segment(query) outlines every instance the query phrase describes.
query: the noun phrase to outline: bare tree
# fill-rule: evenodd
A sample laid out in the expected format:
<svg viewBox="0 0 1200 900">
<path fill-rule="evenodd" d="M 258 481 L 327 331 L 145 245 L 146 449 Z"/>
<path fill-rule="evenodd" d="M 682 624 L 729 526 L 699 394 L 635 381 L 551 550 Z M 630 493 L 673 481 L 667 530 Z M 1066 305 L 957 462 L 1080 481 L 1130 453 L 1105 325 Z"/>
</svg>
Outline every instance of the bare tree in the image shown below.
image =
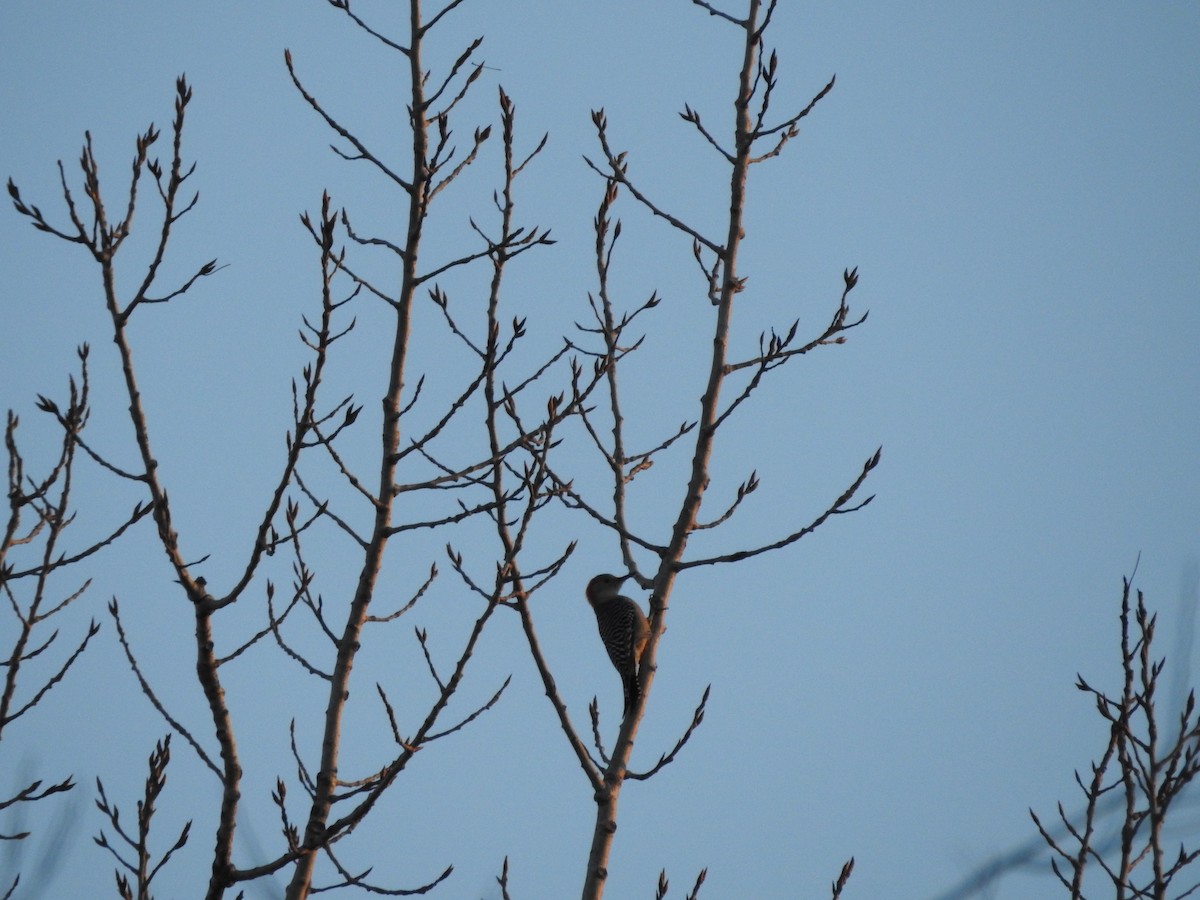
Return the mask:
<svg viewBox="0 0 1200 900">
<path fill-rule="evenodd" d="M 1181 885 L 1200 852 L 1181 842 L 1176 849 L 1166 830 L 1168 815 L 1200 772 L 1200 717 L 1196 710 L 1194 691 L 1189 691 L 1180 712 L 1162 712 L 1158 684 L 1166 662 L 1152 653 L 1157 616 L 1149 613 L 1141 590 L 1133 603 L 1130 579 L 1124 579 L 1121 609 L 1121 690 L 1116 694 L 1105 693 L 1079 676 L 1076 687 L 1093 698 L 1098 712 L 1109 724 L 1109 739 L 1098 761 L 1092 763 L 1087 777 L 1075 772 L 1075 780 L 1085 799 L 1082 814 L 1070 816 L 1061 802 L 1056 810 L 1062 830 L 1048 826 L 1030 809 L 1034 823 L 1053 854 L 1051 864 L 1054 874 L 1072 898 L 1083 898 L 1088 874 L 1095 873 L 1094 881 L 1111 884 L 1114 898 L 1184 898 L 1200 890 L 1200 879 Z M 1106 834 L 1113 819 L 1119 824 L 1111 840 Z"/>
<path fill-rule="evenodd" d="M 828 505 L 768 543 L 706 555 L 687 555 L 690 535 L 727 524 L 760 483 L 752 470 L 720 511 L 703 515 L 716 442 L 771 372 L 821 347 L 839 344 L 867 317 L 850 313 L 857 269 L 846 269 L 827 325 L 802 339 L 797 322 L 745 343 L 734 329 L 736 301 L 748 285 L 738 266 L 751 168 L 779 157 L 806 117 L 833 87 L 833 78 L 801 109 L 772 118 L 779 59 L 765 42 L 777 0 L 749 0 L 743 17 L 695 0 L 693 5 L 735 31 L 741 50 L 733 127 L 722 141 L 689 105 L 680 115 L 729 167 L 728 220 L 713 234 L 671 213 L 631 173 L 627 155 L 613 148 L 603 110 L 593 114 L 601 155 L 587 164 L 603 179 L 595 222 L 595 285 L 588 324 L 549 350 L 524 352 L 526 319 L 505 311 L 505 276 L 516 257 L 553 243 L 548 230 L 518 221 L 517 189 L 547 138 L 524 147 L 517 135 L 515 103 L 499 90 L 500 169 L 492 192 L 494 219 L 470 222 L 476 243 L 440 258 L 427 239 L 441 193 L 482 160 L 493 126 L 474 126 L 464 147 L 456 145 L 454 120 L 483 73 L 476 39 L 434 73 L 424 59 L 428 35 L 464 3 L 452 0 L 428 16 L 411 0 L 405 36 L 388 36 L 343 0 L 328 0 L 357 29 L 406 61 L 409 146 L 395 154 L 372 147 L 307 85 L 290 51 L 284 61 L 300 98 L 338 135 L 334 150 L 345 160 L 369 166 L 406 212 L 401 235 L 369 235 L 324 192 L 318 214 L 301 216 L 320 267 L 313 314 L 301 320 L 308 362 L 293 382 L 291 420 L 271 483 L 262 486 L 254 530 L 237 559 L 214 559 L 203 576 L 205 536 L 181 533 L 155 449 L 159 440 L 139 387 L 136 344 L 129 325 L 151 305 L 178 303 L 221 268 L 214 258 L 175 283 L 161 285 L 177 224 L 198 202 L 182 143 L 192 87 L 179 77 L 166 159 L 153 157 L 163 135 L 153 124 L 137 137 L 127 188 L 103 187 L 90 133 L 80 154 L 81 190 L 59 163 L 63 213 L 46 214 L 8 182 L 15 209 L 42 232 L 85 249 L 94 261 L 120 368 L 133 439 L 124 451 L 92 447 L 79 436 L 86 413 L 86 370 L 66 412 L 42 400 L 63 431 L 63 461 L 40 483 L 25 479 L 9 426 L 11 522 L 2 555 L 18 543 L 17 508 L 34 508 L 46 551 L 34 567 L 0 569 L 4 589 L 25 628 L 10 659 L 9 679 L 42 649 L 30 650 L 28 631 L 79 594 L 46 609 L 43 583 L 52 572 L 82 562 L 146 516 L 194 620 L 194 670 L 208 710 L 204 723 L 175 714 L 143 670 L 117 598 L 108 605 L 118 640 L 144 695 L 171 730 L 152 752 L 135 832 L 121 822 L 119 804 L 98 784 L 98 807 L 108 823 L 97 839 L 117 860 L 118 894 L 149 898 L 152 880 L 190 838 L 190 820 L 155 861 L 149 836 L 170 760 L 171 736 L 182 739 L 220 786 L 206 896 L 214 899 L 274 873 L 287 873 L 290 899 L 338 886 L 392 895 L 427 892 L 450 876 L 450 867 L 407 889 L 380 885 L 349 863 L 344 847 L 420 750 L 461 730 L 497 703 L 510 682 L 498 679 L 486 701 L 463 708 L 454 702 L 482 636 L 501 608 L 519 615 L 530 653 L 596 807 L 582 896 L 603 895 L 624 782 L 649 778 L 674 760 L 704 718 L 707 690 L 675 745 L 643 772 L 629 769 L 676 578 L 685 571 L 736 562 L 791 546 L 831 518 L 866 506 L 859 494 L 880 453 L 857 465 Z M 603 744 L 598 702 L 589 708 L 594 756 L 559 692 L 536 632 L 531 598 L 558 574 L 576 546 L 568 539 L 547 558 L 528 559 L 527 540 L 541 513 L 558 504 L 608 529 L 632 578 L 651 591 L 650 634 L 642 661 L 639 693 L 609 752 Z M 610 273 L 621 228 L 612 210 L 622 193 L 688 240 L 701 275 L 696 300 L 712 304 L 712 329 L 693 343 L 711 349 L 699 410 L 645 449 L 629 447 L 626 415 L 637 410 L 617 377 L 641 341 L 633 332 L 660 303 L 657 293 L 627 310 L 611 289 Z M 299 714 L 314 721 L 320 739 L 307 746 L 294 722 L 288 740 L 293 772 L 276 776 L 271 795 L 281 821 L 278 843 L 250 865 L 235 865 L 233 851 L 245 791 L 266 792 L 245 780 L 224 668 L 271 651 L 325 685 L 324 708 Z M 362 777 L 343 773 L 344 731 L 353 671 L 367 637 L 400 620 L 427 595 L 440 572 L 415 539 L 434 530 L 447 534 L 446 553 L 466 595 L 477 598 L 448 656 L 417 627 L 414 645 L 430 677 L 432 701 L 394 701 L 395 685 L 376 684 L 373 696 L 394 746 Z M 56 558 L 76 447 L 108 477 L 131 485 L 142 497 L 129 517 L 89 548 Z M 360 319 L 383 320 L 392 346 L 378 373 L 386 385 L 376 418 L 352 395 L 328 398 L 329 375 Z M 674 447 L 690 446 L 690 463 L 679 472 L 683 496 L 668 533 L 655 537 L 633 519 L 628 501 L 636 478 Z M 451 366 L 413 376 L 414 308 L 428 298 L 461 352 Z M 567 432 L 592 446 L 612 497 L 591 497 L 555 453 Z M 486 298 L 461 312 L 442 278 L 466 266 L 490 267 Z M 367 470 L 344 447 L 367 421 L 378 425 L 378 445 Z M 12 688 L 6 689 L 0 727 L 35 705 L 85 647 L 96 626 L 31 701 L 10 714 Z M 233 608 L 256 610 L 260 624 L 236 639 L 215 637 Z M 129 261 L 126 240 L 150 218 L 150 205 L 158 207 L 148 258 Z M 347 571 L 321 570 L 309 549 L 315 540 L 339 542 Z M 487 523 L 496 543 L 462 552 L 455 536 L 474 522 Z M 407 582 L 408 597 L 381 608 L 381 577 L 387 567 Z M 23 611 L 10 587 L 22 578 L 39 585 Z M 432 376 L 459 382 L 433 401 L 422 390 Z M 368 273 L 379 256 L 395 275 L 391 285 Z M 831 886 L 836 899 L 850 878 L 852 859 Z M 290 566 L 290 585 L 277 590 L 278 567 Z M 707 873 L 700 871 L 688 896 L 696 898 Z M 508 897 L 508 860 L 497 881 Z M 664 871 L 657 896 L 668 894 Z"/>
<path fill-rule="evenodd" d="M 152 851 L 149 845 L 149 834 L 159 798 L 166 786 L 166 769 L 170 759 L 170 734 L 155 746 L 148 760 L 148 772 L 143 797 L 137 804 L 137 833 L 132 833 L 121 824 L 119 809 L 108 800 L 102 781 L 97 780 L 97 807 L 105 817 L 120 843 L 115 847 L 103 830 L 95 839 L 97 844 L 110 852 L 119 865 L 115 873 L 117 890 L 123 900 L 151 900 L 150 886 L 153 880 L 176 852 L 186 845 L 192 822 L 186 822 L 170 847 L 165 850 L 157 862 L 152 862 Z M 124 855 L 133 851 L 132 861 Z"/>
<path fill-rule="evenodd" d="M 339 773 L 343 721 L 353 666 L 366 630 L 395 621 L 415 605 L 438 575 L 436 564 L 426 566 L 407 604 L 378 611 L 373 603 L 387 550 L 409 532 L 447 528 L 521 497 L 522 484 L 494 493 L 493 473 L 546 438 L 554 423 L 573 411 L 566 403 L 505 442 L 478 443 L 475 451 L 442 439 L 456 416 L 483 395 L 491 416 L 539 380 L 560 351 L 510 389 L 495 387 L 525 330 L 517 319 L 505 335 L 496 302 L 487 310 L 487 349 L 478 352 L 474 371 L 432 426 L 406 433 L 401 423 L 420 401 L 423 378 L 411 387 L 406 377 L 413 304 L 423 290 L 446 308 L 436 277 L 477 260 L 492 259 L 497 273 L 523 251 L 551 243 L 546 230 L 515 227 L 508 209 L 499 239 L 481 238 L 479 248 L 423 268 L 418 263 L 425 226 L 436 197 L 473 163 L 492 129 L 476 128 L 467 153 L 455 161 L 449 117 L 483 70 L 469 62 L 478 42 L 465 49 L 441 81 L 431 85 L 422 61 L 422 45 L 429 32 L 458 2 L 425 21 L 413 2 L 408 45 L 387 41 L 410 60 L 412 147 L 406 176 L 355 138 L 304 87 L 287 53 L 287 67 L 301 95 L 351 147 L 342 155 L 373 164 L 408 201 L 408 232 L 398 241 L 361 236 L 325 194 L 319 217 L 302 219 L 320 254 L 320 317 L 305 320 L 301 338 L 312 356 L 293 388 L 293 419 L 275 483 L 266 491 L 259 525 L 242 562 L 219 593 L 213 593 L 176 529 L 168 492 L 155 460 L 152 428 L 139 391 L 129 322 L 145 305 L 177 301 L 219 268 L 213 259 L 180 284 L 156 291 L 157 277 L 176 224 L 197 202 L 183 193 L 195 167 L 183 157 L 184 124 L 192 90 L 182 77 L 178 81 L 169 161 L 163 164 L 149 155 L 161 136 L 153 125 L 138 137 L 129 188 L 115 218 L 105 198 L 89 134 L 82 154 L 83 202 L 62 170 L 62 189 L 69 225 L 59 226 L 9 184 L 13 204 L 40 230 L 86 248 L 95 260 L 120 357 L 139 463 L 126 470 L 94 450 L 92 456 L 113 475 L 140 485 L 149 497 L 131 519 L 152 513 L 159 542 L 195 615 L 196 671 L 210 710 L 208 736 L 170 713 L 140 668 L 115 599 L 109 607 L 123 647 L 145 695 L 223 786 L 207 897 L 220 897 L 232 886 L 291 867 L 290 897 L 308 895 L 318 855 L 325 854 L 344 884 L 367 887 L 364 875 L 347 871 L 332 847 L 360 824 L 412 757 L 425 746 L 460 729 L 500 699 L 506 680 L 486 703 L 447 725 L 442 722 L 483 630 L 505 597 L 504 579 L 498 578 L 449 663 L 433 659 L 422 630 L 416 633 L 436 689 L 435 700 L 413 726 L 402 728 L 383 685 L 377 694 L 395 740 L 395 753 L 367 777 L 350 781 Z M 279 777 L 274 795 L 283 824 L 284 843 L 274 856 L 246 869 L 235 866 L 231 856 L 243 785 L 235 724 L 226 700 L 221 671 L 269 637 L 293 663 L 329 684 L 322 736 L 315 754 L 292 745 L 297 780 L 307 797 L 300 822 L 287 802 L 287 780 Z M 342 317 L 348 303 L 380 302 L 392 318 L 394 337 L 382 407 L 381 440 L 375 481 L 351 469 L 337 443 L 356 424 L 362 408 L 350 396 L 326 404 L 321 388 L 334 348 L 356 325 Z M 313 587 L 318 574 L 307 562 L 303 537 L 317 528 L 332 529 L 357 550 L 361 561 L 340 624 Z M 265 602 L 264 626 L 234 646 L 219 648 L 214 638 L 214 618 L 251 595 L 267 559 L 282 551 L 292 555 L 293 583 L 280 606 L 271 579 L 258 589 Z M 118 292 L 117 261 L 142 199 L 138 188 L 148 172 L 161 206 L 159 238 L 132 297 Z M 358 274 L 337 244 L 338 222 L 352 243 L 392 253 L 402 269 L 399 286 L 389 291 Z M 346 509 L 318 496 L 304 470 L 322 458 L 350 489 L 360 509 Z M 328 643 L 330 658 L 323 660 L 294 648 L 288 630 L 297 612 L 306 613 Z M 502 96 L 506 166 L 503 194 L 509 197 L 520 165 L 512 165 L 512 105 Z M 165 742 L 150 763 L 157 796 L 168 760 Z M 147 798 L 136 845 L 142 858 L 153 805 Z M 136 892 L 145 895 L 150 877 L 145 865 L 124 864 L 137 878 Z M 64 416 L 68 451 L 75 447 L 73 417 Z M 117 813 L 102 792 L 100 806 L 117 829 Z M 448 868 L 417 891 L 426 890 L 451 874 Z M 365 507 L 369 526 L 356 527 Z M 358 21 L 347 4 L 333 4 Z M 21 645 L 13 659 L 27 658 Z"/>
<path fill-rule="evenodd" d="M 528 600 L 518 593 L 518 604 L 528 642 L 563 731 L 585 774 L 596 811 L 582 897 L 602 897 L 617 823 L 620 794 L 625 781 L 648 779 L 673 761 L 704 718 L 707 689 L 677 743 L 646 771 L 628 770 L 634 742 L 656 672 L 656 650 L 666 628 L 666 615 L 677 575 L 688 570 L 731 563 L 790 546 L 834 516 L 861 509 L 872 499 L 857 500 L 860 489 L 881 458 L 878 450 L 867 459 L 833 501 L 810 520 L 767 544 L 705 556 L 687 555 L 690 535 L 726 524 L 760 483 L 754 471 L 735 489 L 730 504 L 706 520 L 701 517 L 717 436 L 770 373 L 820 347 L 844 343 L 847 332 L 866 321 L 866 313 L 853 316 L 847 298 L 858 282 L 857 269 L 844 271 L 841 295 L 827 324 L 819 333 L 801 339 L 798 323 L 759 336 L 757 347 L 747 353 L 736 340 L 733 326 L 736 301 L 747 285 L 736 264 L 743 237 L 747 190 L 752 167 L 776 158 L 799 132 L 798 125 L 834 87 L 833 78 L 801 109 L 772 120 L 772 98 L 778 83 L 778 55 L 767 51 L 765 37 L 777 3 L 749 0 L 745 16 L 735 16 L 701 0 L 692 0 L 695 6 L 736 29 L 742 52 L 731 133 L 725 144 L 706 127 L 700 113 L 689 105 L 679 114 L 729 167 L 728 217 L 720 234 L 709 234 L 672 213 L 631 175 L 628 155 L 613 148 L 603 110 L 592 113 L 602 158 L 587 163 L 604 179 L 604 191 L 595 220 L 597 288 L 591 299 L 592 324 L 580 327 L 585 336 L 576 348 L 604 378 L 609 434 L 586 401 L 593 387 L 582 364 L 575 364 L 572 396 L 589 439 L 611 479 L 611 501 L 591 498 L 574 489 L 571 475 L 547 468 L 565 503 L 609 529 L 619 544 L 622 561 L 637 583 L 650 590 L 650 636 L 641 659 L 639 692 L 610 753 L 602 745 L 596 701 L 589 710 L 597 759 L 592 756 L 556 689 L 550 667 L 539 645 Z M 621 311 L 611 294 L 609 276 L 622 223 L 612 220 L 611 211 L 622 189 L 645 211 L 663 221 L 689 241 L 701 276 L 699 294 L 715 307 L 711 333 L 694 346 L 712 346 L 698 414 L 643 451 L 626 446 L 626 406 L 618 377 L 623 359 L 642 342 L 632 331 L 660 304 L 657 292 L 630 311 Z M 627 501 L 635 478 L 680 440 L 691 440 L 691 464 L 682 475 L 686 487 L 670 533 L 656 539 L 630 520 Z M 836 898 L 850 873 L 849 862 L 833 891 Z M 733 398 L 722 396 L 731 381 Z M 659 893 L 665 894 L 665 875 Z"/>
<path fill-rule="evenodd" d="M 0 696 L 0 742 L 12 724 L 30 714 L 63 679 L 101 628 L 94 618 L 79 642 L 62 653 L 57 645 L 62 634 L 57 628 L 46 635 L 47 624 L 57 619 L 88 590 L 91 580 L 69 581 L 75 569 L 117 539 L 150 511 L 149 505 L 139 503 L 125 519 L 88 544 L 79 540 L 73 492 L 77 462 L 91 453 L 82 437 L 89 418 L 88 346 L 79 348 L 79 375 L 70 379 L 65 409 L 44 395 L 38 398 L 38 408 L 55 418 L 62 430 L 56 457 L 44 474 L 35 475 L 26 470 L 25 454 L 18 442 L 19 419 L 10 409 L 5 430 L 5 445 L 8 463 L 8 513 L 0 543 L 0 591 L 13 618 L 12 643 L 4 660 L 3 692 Z M 0 811 L 31 803 L 74 789 L 73 778 L 69 776 L 48 785 L 40 777 L 0 802 Z M 22 841 L 30 835 L 28 831 L 0 835 L 5 841 Z M 3 896 L 10 897 L 20 881 L 17 873 Z"/>
</svg>

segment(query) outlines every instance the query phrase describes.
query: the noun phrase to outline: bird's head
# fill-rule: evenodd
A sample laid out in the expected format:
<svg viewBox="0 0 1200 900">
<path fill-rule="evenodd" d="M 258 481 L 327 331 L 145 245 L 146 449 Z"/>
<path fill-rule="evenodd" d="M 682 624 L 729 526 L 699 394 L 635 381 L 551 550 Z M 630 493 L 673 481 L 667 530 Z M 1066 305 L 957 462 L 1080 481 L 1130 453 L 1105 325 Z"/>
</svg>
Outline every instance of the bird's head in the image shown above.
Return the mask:
<svg viewBox="0 0 1200 900">
<path fill-rule="evenodd" d="M 590 580 L 585 591 L 589 603 L 611 599 L 618 595 L 621 585 L 629 576 L 620 576 L 609 574 L 598 574 Z"/>
</svg>

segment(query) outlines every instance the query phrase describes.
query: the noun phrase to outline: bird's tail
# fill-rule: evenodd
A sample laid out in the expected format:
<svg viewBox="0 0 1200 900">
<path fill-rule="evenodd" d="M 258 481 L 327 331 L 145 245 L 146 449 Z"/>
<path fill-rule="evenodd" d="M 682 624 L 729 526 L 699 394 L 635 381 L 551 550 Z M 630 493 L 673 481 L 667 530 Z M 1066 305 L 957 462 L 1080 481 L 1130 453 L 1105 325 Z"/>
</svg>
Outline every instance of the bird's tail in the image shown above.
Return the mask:
<svg viewBox="0 0 1200 900">
<path fill-rule="evenodd" d="M 624 717 L 627 717 L 632 709 L 639 702 L 641 689 L 638 674 L 636 670 L 628 675 L 624 681 Z"/>
</svg>

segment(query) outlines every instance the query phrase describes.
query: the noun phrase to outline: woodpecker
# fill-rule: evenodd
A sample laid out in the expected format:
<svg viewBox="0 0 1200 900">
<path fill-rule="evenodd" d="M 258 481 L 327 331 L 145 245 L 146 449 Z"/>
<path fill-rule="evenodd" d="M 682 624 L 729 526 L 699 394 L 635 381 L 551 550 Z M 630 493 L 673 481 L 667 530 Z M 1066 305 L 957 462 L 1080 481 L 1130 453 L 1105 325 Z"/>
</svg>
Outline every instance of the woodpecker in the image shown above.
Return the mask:
<svg viewBox="0 0 1200 900">
<path fill-rule="evenodd" d="M 624 691 L 624 712 L 626 716 L 638 700 L 640 690 L 639 671 L 641 659 L 649 636 L 649 624 L 640 606 L 634 601 L 619 594 L 620 585 L 629 577 L 601 573 L 590 580 L 585 591 L 586 597 L 595 612 L 600 636 L 611 661 L 622 679 Z"/>
</svg>

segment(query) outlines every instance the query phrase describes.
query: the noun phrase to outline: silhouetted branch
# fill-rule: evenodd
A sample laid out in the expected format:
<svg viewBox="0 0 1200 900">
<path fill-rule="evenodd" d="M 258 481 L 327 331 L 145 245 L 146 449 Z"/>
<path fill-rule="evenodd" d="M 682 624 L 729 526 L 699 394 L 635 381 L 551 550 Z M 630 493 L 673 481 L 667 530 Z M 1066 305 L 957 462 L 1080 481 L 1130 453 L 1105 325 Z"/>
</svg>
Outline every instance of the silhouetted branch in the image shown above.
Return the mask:
<svg viewBox="0 0 1200 900">
<path fill-rule="evenodd" d="M 647 780 L 674 761 L 677 755 L 703 721 L 707 702 L 711 689 L 711 685 L 707 685 L 701 699 L 693 714 L 693 718 L 685 731 L 670 751 L 660 757 L 656 764 L 650 769 L 643 773 L 626 771 L 624 777 L 633 780 Z"/>
<path fill-rule="evenodd" d="M 1200 722 L 1193 692 L 1186 695 L 1174 735 L 1163 734 L 1157 696 L 1158 680 L 1165 663 L 1151 655 L 1157 617 L 1148 613 L 1143 594 L 1139 590 L 1135 606 L 1131 600 L 1131 581 L 1123 580 L 1121 623 L 1122 690 L 1119 696 L 1107 695 L 1078 676 L 1077 688 L 1093 697 L 1098 713 L 1110 723 L 1109 739 L 1099 761 L 1091 765 L 1091 776 L 1086 781 L 1076 772 L 1075 780 L 1087 801 L 1079 818 L 1070 817 L 1060 802 L 1056 811 L 1065 833 L 1060 836 L 1052 833 L 1031 808 L 1030 814 L 1040 835 L 1053 853 L 1050 867 L 1060 883 L 1074 900 L 1084 897 L 1086 873 L 1092 865 L 1099 868 L 1120 897 L 1164 897 L 1175 878 L 1200 857 L 1200 849 L 1190 851 L 1181 843 L 1177 855 L 1167 850 L 1163 829 L 1172 805 L 1200 772 Z M 1114 810 L 1120 810 L 1122 820 L 1116 854 L 1096 843 L 1095 836 L 1105 795 L 1119 797 Z M 1174 897 L 1186 897 L 1200 889 L 1199 880 Z M 1148 859 L 1150 872 L 1137 871 Z"/>
<path fill-rule="evenodd" d="M 354 156 L 342 152 L 333 147 L 334 151 L 347 160 L 365 160 L 370 162 L 382 173 L 405 192 L 412 193 L 413 185 L 394 172 L 369 150 L 359 139 L 327 113 L 319 101 L 304 88 L 294 69 L 290 50 L 285 50 L 284 57 L 287 70 L 296 89 L 313 110 L 317 112 L 331 129 L 353 146 L 358 151 L 358 155 Z"/>
<path fill-rule="evenodd" d="M 374 867 L 369 867 L 357 875 L 352 875 L 337 858 L 330 847 L 326 846 L 323 851 L 344 880 L 340 882 L 322 886 L 314 886 L 309 893 L 316 894 L 348 887 L 355 887 L 372 894 L 387 896 L 413 896 L 426 894 L 450 877 L 455 867 L 451 864 L 439 875 L 431 881 L 418 887 L 406 889 L 384 888 L 365 881 Z"/>
<path fill-rule="evenodd" d="M 426 743 L 445 737 L 460 730 L 484 713 L 494 707 L 511 682 L 513 676 L 509 675 L 489 700 L 477 708 L 456 724 L 442 731 L 429 733 L 424 739 Z"/>
<path fill-rule="evenodd" d="M 661 870 L 658 879 L 655 896 L 656 900 L 665 900 L 669 890 L 669 880 L 667 879 L 665 870 Z M 700 870 L 694 883 L 692 889 L 683 900 L 696 900 L 699 895 L 700 888 L 706 879 L 707 875 L 707 868 Z"/>
<path fill-rule="evenodd" d="M 604 746 L 603 739 L 600 732 L 600 717 L 597 697 L 593 696 L 588 708 L 593 738 L 593 742 L 600 760 L 598 764 L 592 760 L 597 769 L 602 769 L 608 765 L 610 758 Z"/>
<path fill-rule="evenodd" d="M 349 0 L 328 0 L 331 6 L 344 12 L 363 30 L 380 41 L 386 46 L 408 57 L 412 56 L 409 48 L 399 44 L 386 37 L 372 28 L 362 19 L 351 11 Z"/>
<path fill-rule="evenodd" d="M 20 803 L 35 802 L 58 793 L 62 793 L 74 789 L 73 776 L 69 776 L 62 781 L 43 788 L 41 780 L 35 780 L 12 796 L 0 802 L 0 811 Z M 30 832 L 24 832 L 16 835 L 4 835 L 2 839 L 13 840 L 20 840 L 28 836 Z"/>
<path fill-rule="evenodd" d="M 689 105 L 685 104 L 685 111 L 679 114 L 682 119 L 694 125 L 699 132 L 705 139 L 725 160 L 731 164 L 735 163 L 735 157 L 723 148 L 720 144 L 708 131 L 703 125 L 699 113 Z"/>
<path fill-rule="evenodd" d="M 704 0 L 691 0 L 695 5 L 704 9 L 712 16 L 721 18 L 736 25 L 740 28 L 746 28 L 748 23 L 746 19 L 740 19 L 718 9 Z"/>
<path fill-rule="evenodd" d="M 603 169 L 585 157 L 585 162 L 596 172 L 607 179 L 611 179 L 625 186 L 635 198 L 653 214 L 665 220 L 678 230 L 683 232 L 722 258 L 726 257 L 726 248 L 708 238 L 695 229 L 657 205 L 635 186 L 628 177 L 624 153 L 615 155 L 608 144 L 607 133 L 607 119 L 602 109 L 593 111 L 592 116 L 607 164 L 607 170 Z"/>
<path fill-rule="evenodd" d="M 142 692 L 167 723 L 190 744 L 202 762 L 220 778 L 221 771 L 186 728 L 168 713 L 142 673 L 131 648 L 120 620 L 118 602 L 114 597 L 107 607 L 116 626 L 118 638 L 132 671 L 137 679 Z"/>
<path fill-rule="evenodd" d="M 832 883 L 832 900 L 839 900 L 845 887 L 848 882 L 854 867 L 855 861 L 852 856 L 843 866 L 838 878 Z"/>
<path fill-rule="evenodd" d="M 736 492 L 735 498 L 722 514 L 710 522 L 696 524 L 695 530 L 699 531 L 716 527 L 722 524 L 731 517 L 741 504 L 745 497 L 757 490 L 759 483 L 756 471 L 752 471 L 748 478 L 740 484 Z"/>
<path fill-rule="evenodd" d="M 93 618 L 80 642 L 59 662 L 49 662 L 50 671 L 33 674 L 35 689 L 25 690 L 32 668 L 47 661 L 62 631 L 56 628 L 45 638 L 40 627 L 63 613 L 90 588 L 91 579 L 83 579 L 81 586 L 57 599 L 51 594 L 51 576 L 59 570 L 89 558 L 115 541 L 146 512 L 139 504 L 128 521 L 116 526 L 87 548 L 70 556 L 59 549 L 66 530 L 74 523 L 73 493 L 80 436 L 90 417 L 89 400 L 88 345 L 78 347 L 79 376 L 69 378 L 66 411 L 50 399 L 39 395 L 38 408 L 53 414 L 63 431 L 53 449 L 57 454 L 40 480 L 28 474 L 17 436 L 19 417 L 10 409 L 3 438 L 7 455 L 7 516 L 0 531 L 0 593 L 6 600 L 15 622 L 6 631 L 12 641 L 0 663 L 4 675 L 0 687 L 0 737 L 5 736 L 11 724 L 33 711 L 66 676 L 101 628 Z M 72 775 L 47 785 L 39 778 L 0 802 L 0 810 L 37 801 L 74 789 Z M 0 840 L 21 841 L 31 833 L 24 830 L 0 836 Z M 20 881 L 17 874 L 5 894 L 11 897 Z M 25 554 L 33 558 L 33 564 L 23 563 Z M 19 211 L 22 206 L 13 188 Z M 41 216 L 34 207 L 28 212 Z M 25 516 L 34 520 L 26 526 Z"/>
<path fill-rule="evenodd" d="M 365 621 L 382 623 L 391 621 L 403 615 L 413 608 L 430 587 L 438 574 L 436 563 L 431 563 L 430 572 L 427 578 L 408 601 L 393 612 L 383 616 L 375 615 L 369 615 Z"/>
<path fill-rule="evenodd" d="M 501 874 L 496 879 L 501 891 L 501 896 L 502 900 L 512 900 L 511 896 L 508 891 L 508 882 L 509 860 L 505 855 L 503 862 Z"/>
<path fill-rule="evenodd" d="M 57 672 L 48 678 L 26 703 L 15 711 L 7 713 L 0 721 L 0 728 L 7 725 L 37 705 L 41 700 L 53 687 L 61 682 L 71 667 L 86 648 L 91 639 L 99 632 L 101 626 L 93 619 L 85 636 L 75 649 L 63 662 Z"/>
<path fill-rule="evenodd" d="M 785 547 L 811 533 L 833 515 L 849 513 L 861 509 L 870 503 L 873 496 L 853 506 L 848 505 L 873 469 L 878 465 L 881 455 L 881 447 L 864 464 L 859 474 L 847 489 L 822 513 L 808 525 L 777 541 L 751 549 L 691 560 L 682 560 L 674 564 L 674 570 L 680 571 L 701 566 L 735 562 Z"/>
<path fill-rule="evenodd" d="M 121 824 L 119 809 L 108 801 L 101 779 L 97 779 L 98 798 L 95 805 L 108 820 L 110 827 L 127 849 L 135 854 L 132 861 L 124 856 L 112 845 L 103 829 L 94 839 L 97 845 L 109 851 L 119 866 L 116 877 L 119 893 L 128 900 L 151 898 L 150 888 L 153 880 L 174 854 L 187 843 L 191 825 L 190 819 L 184 826 L 174 842 L 152 866 L 148 840 L 158 800 L 166 784 L 166 769 L 170 759 L 169 744 L 171 735 L 167 735 L 156 747 L 149 758 L 149 773 L 146 779 L 143 798 L 137 805 L 137 834 L 131 833 Z M 129 875 L 134 877 L 131 885 Z"/>
</svg>

